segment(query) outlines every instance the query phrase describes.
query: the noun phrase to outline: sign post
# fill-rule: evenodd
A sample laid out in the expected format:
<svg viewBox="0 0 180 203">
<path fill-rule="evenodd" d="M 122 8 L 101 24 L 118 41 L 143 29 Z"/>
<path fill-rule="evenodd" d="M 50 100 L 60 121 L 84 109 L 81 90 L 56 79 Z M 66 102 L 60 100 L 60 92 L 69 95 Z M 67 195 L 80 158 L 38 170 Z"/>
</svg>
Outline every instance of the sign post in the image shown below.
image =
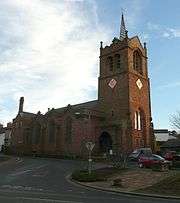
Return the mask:
<svg viewBox="0 0 180 203">
<path fill-rule="evenodd" d="M 88 150 L 88 174 L 91 174 L 92 170 L 92 160 L 91 153 L 95 145 L 96 144 L 92 142 L 88 142 L 86 143 L 86 147 Z"/>
</svg>

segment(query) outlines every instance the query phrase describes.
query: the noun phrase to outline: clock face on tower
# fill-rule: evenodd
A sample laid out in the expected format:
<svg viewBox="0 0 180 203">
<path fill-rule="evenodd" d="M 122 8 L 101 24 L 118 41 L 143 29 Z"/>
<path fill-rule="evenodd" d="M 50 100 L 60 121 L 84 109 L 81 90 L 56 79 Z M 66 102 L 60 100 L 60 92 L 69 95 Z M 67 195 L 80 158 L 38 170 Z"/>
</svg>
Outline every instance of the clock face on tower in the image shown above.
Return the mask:
<svg viewBox="0 0 180 203">
<path fill-rule="evenodd" d="M 112 89 L 116 86 L 117 82 L 115 79 L 111 79 L 109 83 L 108 84 Z"/>
<path fill-rule="evenodd" d="M 139 78 L 136 82 L 136 84 L 139 89 L 140 90 L 143 86 L 143 85 L 140 79 Z"/>
</svg>

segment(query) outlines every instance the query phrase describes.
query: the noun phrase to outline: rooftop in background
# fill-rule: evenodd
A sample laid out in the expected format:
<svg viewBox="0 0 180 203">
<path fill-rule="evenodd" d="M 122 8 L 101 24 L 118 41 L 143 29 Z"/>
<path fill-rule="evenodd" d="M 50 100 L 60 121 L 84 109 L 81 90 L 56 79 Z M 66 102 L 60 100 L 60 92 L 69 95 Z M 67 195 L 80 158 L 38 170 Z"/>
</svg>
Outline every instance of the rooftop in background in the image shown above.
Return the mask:
<svg viewBox="0 0 180 203">
<path fill-rule="evenodd" d="M 177 139 L 177 138 L 169 133 L 171 132 L 167 130 L 169 129 L 154 129 L 154 133 L 156 141 L 161 142 L 165 142 L 169 140 Z"/>
<path fill-rule="evenodd" d="M 169 133 L 168 129 L 154 129 L 154 133 Z"/>
</svg>

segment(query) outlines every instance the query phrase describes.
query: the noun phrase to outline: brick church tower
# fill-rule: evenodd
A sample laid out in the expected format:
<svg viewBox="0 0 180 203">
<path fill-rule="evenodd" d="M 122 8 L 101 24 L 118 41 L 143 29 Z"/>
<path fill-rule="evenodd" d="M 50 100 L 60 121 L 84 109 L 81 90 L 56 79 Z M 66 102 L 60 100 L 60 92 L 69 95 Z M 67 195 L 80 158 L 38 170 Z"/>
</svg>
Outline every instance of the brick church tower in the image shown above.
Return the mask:
<svg viewBox="0 0 180 203">
<path fill-rule="evenodd" d="M 137 36 L 129 38 L 125 26 L 123 15 L 122 14 L 121 28 L 119 38 L 114 38 L 110 45 L 104 47 L 101 41 L 100 54 L 100 75 L 98 81 L 98 99 L 79 104 L 72 105 L 68 104 L 67 106 L 55 109 L 49 109 L 44 115 L 39 112 L 36 114 L 24 111 L 23 107 L 24 100 L 23 96 L 20 100 L 19 110 L 17 116 L 13 120 L 12 128 L 11 145 L 10 149 L 13 153 L 28 154 L 32 154 L 60 156 L 64 155 L 71 156 L 73 155 L 84 156 L 87 151 L 85 143 L 92 141 L 95 145 L 93 152 L 99 154 L 105 153 L 120 152 L 128 153 L 137 148 L 144 147 L 153 147 L 153 129 L 151 116 L 150 93 L 150 87 L 147 68 L 147 53 L 146 44 L 142 45 Z"/>
<path fill-rule="evenodd" d="M 106 118 L 103 124 L 102 128 L 111 134 L 113 147 L 128 152 L 140 147 L 152 147 L 152 130 L 150 96 L 150 87 L 147 66 L 147 55 L 146 42 L 143 47 L 137 35 L 131 38 L 128 37 L 128 33 L 125 27 L 124 18 L 122 14 L 120 34 L 120 38 L 114 38 L 111 45 L 103 47 L 103 43 L 101 41 L 100 54 L 100 74 L 98 84 L 98 98 L 101 111 L 105 112 L 105 116 Z"/>
</svg>

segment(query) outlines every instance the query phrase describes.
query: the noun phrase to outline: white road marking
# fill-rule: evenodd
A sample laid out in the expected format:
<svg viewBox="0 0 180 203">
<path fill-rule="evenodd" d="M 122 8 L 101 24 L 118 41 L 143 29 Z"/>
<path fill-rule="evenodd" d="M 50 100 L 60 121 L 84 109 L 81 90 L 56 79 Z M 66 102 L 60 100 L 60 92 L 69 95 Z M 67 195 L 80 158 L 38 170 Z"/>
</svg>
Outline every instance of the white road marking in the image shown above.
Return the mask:
<svg viewBox="0 0 180 203">
<path fill-rule="evenodd" d="M 22 160 L 19 156 L 16 160 L 16 162 L 20 163 L 23 162 L 23 158 Z"/>
<path fill-rule="evenodd" d="M 48 165 L 46 164 L 38 166 L 33 170 L 44 168 L 44 167 Z"/>
<path fill-rule="evenodd" d="M 67 200 L 69 201 L 63 200 L 57 200 L 53 199 L 41 198 L 35 198 L 31 197 L 33 198 L 29 197 L 9 197 L 2 195 L 1 194 L 0 199 L 2 198 L 9 199 L 24 200 L 40 201 L 48 202 L 59 203 L 82 203 L 84 202 L 71 201 Z"/>
<path fill-rule="evenodd" d="M 28 191 L 43 191 L 43 189 L 41 188 L 35 188 L 27 186 L 23 186 L 9 185 L 2 185 L 1 188 L 15 189 L 22 189 Z"/>
<path fill-rule="evenodd" d="M 9 174 L 12 176 L 16 176 L 24 174 L 32 171 L 33 170 L 27 169 L 29 170 L 20 171 L 15 173 Z"/>
<path fill-rule="evenodd" d="M 42 173 L 33 174 L 32 177 L 44 177 L 49 173 L 45 171 L 46 172 Z"/>
<path fill-rule="evenodd" d="M 50 199 L 38 198 L 28 198 L 24 197 L 19 199 L 28 200 L 34 200 L 39 201 L 37 200 L 47 202 L 51 202 L 56 203 L 54 202 L 61 203 L 82 203 L 84 202 L 71 201 L 67 200 L 69 201 L 63 200 L 54 200 Z"/>
<path fill-rule="evenodd" d="M 36 172 L 36 170 L 43 168 L 48 165 L 46 163 L 45 165 L 41 165 L 36 167 L 32 169 L 23 170 L 21 171 L 10 174 L 12 176 L 16 176 L 24 174 L 31 172 Z M 43 174 L 44 176 L 47 174 Z"/>
</svg>

